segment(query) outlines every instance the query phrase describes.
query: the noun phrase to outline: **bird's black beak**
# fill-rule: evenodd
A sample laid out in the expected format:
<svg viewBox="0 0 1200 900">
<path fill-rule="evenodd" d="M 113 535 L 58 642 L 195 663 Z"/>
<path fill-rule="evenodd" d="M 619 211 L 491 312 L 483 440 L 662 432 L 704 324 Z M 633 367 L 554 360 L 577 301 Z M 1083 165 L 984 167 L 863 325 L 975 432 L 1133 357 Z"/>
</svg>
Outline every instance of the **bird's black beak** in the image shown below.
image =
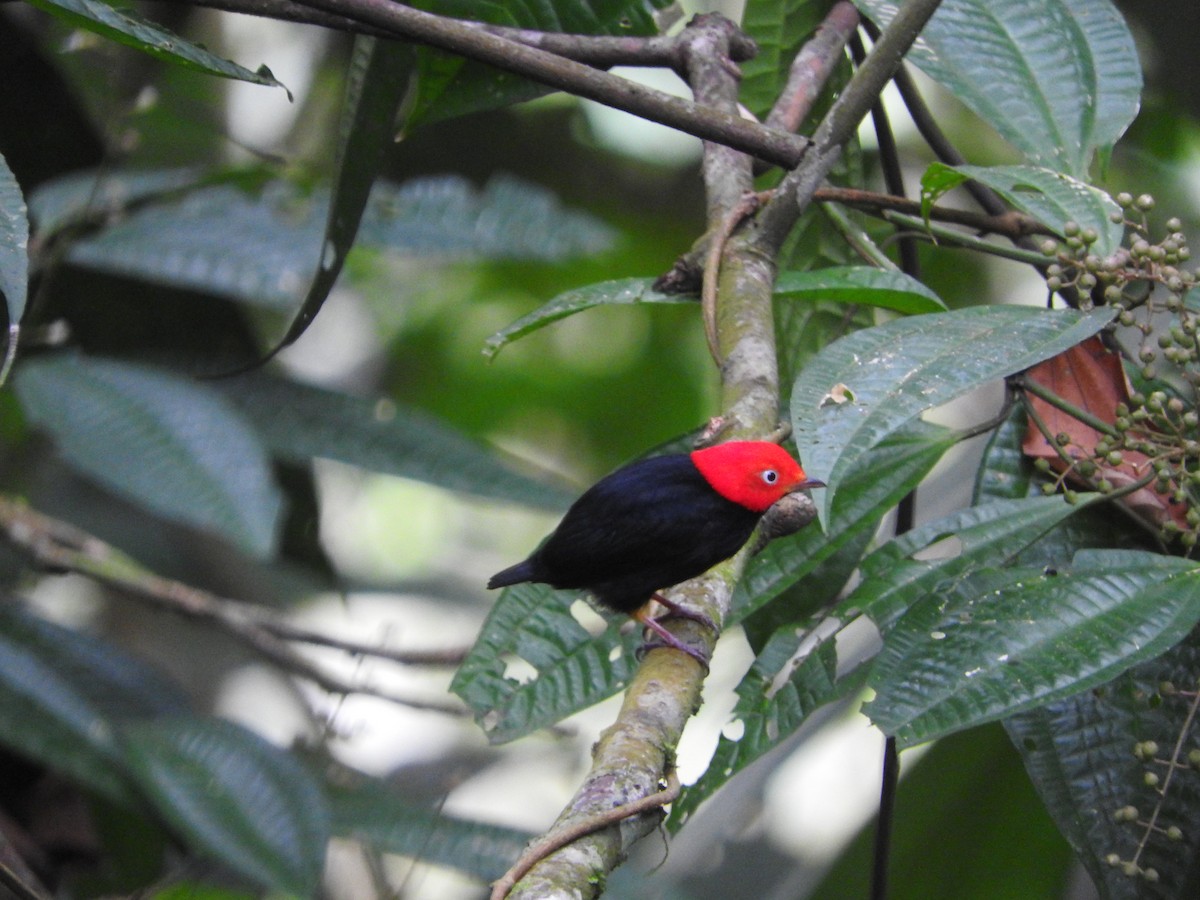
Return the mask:
<svg viewBox="0 0 1200 900">
<path fill-rule="evenodd" d="M 807 479 L 792 488 L 788 493 L 815 488 L 825 487 L 826 486 L 824 482 L 817 479 Z"/>
</svg>

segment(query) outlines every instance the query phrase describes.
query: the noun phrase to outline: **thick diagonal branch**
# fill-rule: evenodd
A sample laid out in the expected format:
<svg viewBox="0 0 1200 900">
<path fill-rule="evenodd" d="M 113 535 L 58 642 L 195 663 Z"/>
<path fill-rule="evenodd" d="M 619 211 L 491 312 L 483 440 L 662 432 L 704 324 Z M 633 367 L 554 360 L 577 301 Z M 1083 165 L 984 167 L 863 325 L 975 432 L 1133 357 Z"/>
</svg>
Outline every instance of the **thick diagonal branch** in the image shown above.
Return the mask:
<svg viewBox="0 0 1200 900">
<path fill-rule="evenodd" d="M 698 707 L 705 669 L 691 657 L 666 648 L 648 652 L 626 693 L 623 706 L 614 724 L 603 732 L 593 751 L 593 765 L 585 781 L 544 840 L 556 848 L 522 877 L 509 896 L 526 900 L 549 897 L 595 897 L 607 874 L 622 860 L 629 845 L 641 837 L 661 819 L 661 810 L 645 812 L 587 834 L 562 847 L 549 838 L 605 811 L 655 794 L 673 766 L 674 752 L 686 724 Z M 738 326 L 730 336 L 719 333 L 731 361 L 723 373 L 726 427 L 732 436 L 763 436 L 774 430 L 778 401 L 769 277 L 748 290 L 743 282 L 746 265 L 729 253 L 721 261 L 721 290 L 740 290 Z M 707 106 L 731 110 L 735 107 L 739 74 L 727 55 L 736 30 L 730 22 L 714 15 L 694 21 L 685 34 L 689 78 L 698 99 Z M 750 158 L 718 144 L 706 144 L 704 168 L 710 226 L 718 226 L 751 186 Z M 672 594 L 716 623 L 724 620 L 741 563 L 740 558 L 676 589 Z M 710 652 L 718 636 L 710 628 L 682 618 L 669 625 L 692 644 L 701 640 Z"/>
</svg>

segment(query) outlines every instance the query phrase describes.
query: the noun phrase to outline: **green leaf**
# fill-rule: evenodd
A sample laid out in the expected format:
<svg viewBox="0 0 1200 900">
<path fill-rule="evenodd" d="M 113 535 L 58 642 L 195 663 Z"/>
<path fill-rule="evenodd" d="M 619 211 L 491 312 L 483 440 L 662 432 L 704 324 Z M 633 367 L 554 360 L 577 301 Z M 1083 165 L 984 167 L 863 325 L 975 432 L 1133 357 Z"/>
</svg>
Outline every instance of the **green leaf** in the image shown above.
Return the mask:
<svg viewBox="0 0 1200 900">
<path fill-rule="evenodd" d="M 243 416 L 209 386 L 149 366 L 66 354 L 29 360 L 18 369 L 15 387 L 22 408 L 34 424 L 52 435 L 64 460 L 93 480 L 164 517 L 220 534 L 256 558 L 267 558 L 274 550 L 283 501 L 268 459 L 255 431 Z"/>
<path fill-rule="evenodd" d="M 1200 618 L 1200 571 L 1192 562 L 1139 551 L 1080 551 L 1069 570 L 1015 568 L 982 571 L 957 582 L 947 583 L 915 605 L 884 635 L 884 646 L 874 663 L 869 682 L 877 694 L 865 710 L 884 732 L 896 736 L 899 746 L 910 746 L 988 721 L 995 720 L 1104 683 L 1131 666 L 1162 653 L 1189 632 Z"/>
<path fill-rule="evenodd" d="M 820 511 L 823 523 L 828 521 L 831 504 L 847 471 L 882 439 L 924 412 L 990 381 L 1018 372 L 1070 347 L 1100 330 L 1113 317 L 1114 310 L 1105 307 L 1084 313 L 1071 310 L 1048 311 L 1028 307 L 998 306 L 973 308 L 901 319 L 854 333 L 825 348 L 801 373 L 792 391 L 791 412 L 796 444 L 808 474 L 828 484 Z"/>
<path fill-rule="evenodd" d="M 696 303 L 695 298 L 676 294 L 665 294 L 653 289 L 653 279 L 628 278 L 598 283 L 561 293 L 538 309 L 522 317 L 487 339 L 483 353 L 491 360 L 507 344 L 559 320 L 599 305 L 628 305 L 646 303 Z"/>
<path fill-rule="evenodd" d="M 158 59 L 208 74 L 262 85 L 283 87 L 263 65 L 256 73 L 216 56 L 202 47 L 187 41 L 142 17 L 131 9 L 119 10 L 101 0 L 29 0 L 30 4 L 65 21 L 73 27 L 96 33 L 105 38 L 145 52 Z"/>
<path fill-rule="evenodd" d="M 256 883 L 299 896 L 313 896 L 318 887 L 330 832 L 330 813 L 321 789 L 302 765 L 285 752 L 238 725 L 217 719 L 170 718 L 128 724 L 121 733 L 132 773 L 162 819 L 179 832 L 194 850 L 210 855 Z"/>
<path fill-rule="evenodd" d="M 1109 255 L 1121 245 L 1125 226 L 1111 221 L 1110 214 L 1121 209 L 1107 193 L 1073 177 L 1048 169 L 1031 166 L 1005 166 L 983 167 L 966 165 L 950 167 L 940 163 L 933 163 L 922 178 L 922 196 L 934 197 L 970 179 L 992 188 L 1017 209 L 1035 218 L 1061 236 L 1065 222 L 1074 220 L 1082 229 L 1093 228 L 1099 238 L 1092 247 L 1093 252 L 1102 257 Z"/>
<path fill-rule="evenodd" d="M 0 601 L 0 742 L 29 759 L 46 765 L 106 797 L 130 805 L 135 799 L 124 774 L 123 755 L 113 735 L 114 718 L 186 712 L 189 703 L 180 690 L 153 670 L 109 645 L 39 618 L 13 600 Z"/>
<path fill-rule="evenodd" d="M 1084 178 L 1097 149 L 1114 144 L 1138 112 L 1142 85 L 1141 70 L 1134 43 L 1123 19 L 1108 0 L 944 0 L 909 53 L 909 59 L 965 103 L 1032 162 Z M 887 0 L 858 0 L 858 5 L 881 26 L 890 21 L 896 6 Z"/>
<path fill-rule="evenodd" d="M 858 304 L 893 310 L 909 315 L 945 311 L 947 307 L 938 296 L 921 282 L 899 271 L 886 271 L 869 266 L 851 266 L 781 273 L 775 286 L 775 297 L 796 300 L 830 300 L 845 304 Z"/>
<path fill-rule="evenodd" d="M 10 325 L 19 323 L 25 307 L 28 278 L 28 250 L 29 230 L 26 205 L 20 187 L 2 155 L 0 155 L 0 293 L 4 296 Z"/>
<path fill-rule="evenodd" d="M 785 272 L 780 275 L 774 291 L 775 298 L 812 304 L 822 301 L 833 301 L 843 304 L 864 304 L 910 313 L 945 310 L 945 306 L 935 294 L 918 281 L 898 272 L 885 272 L 869 267 L 834 267 L 820 270 Z M 522 317 L 490 337 L 485 343 L 484 354 L 490 359 L 508 344 L 561 319 L 600 305 L 671 304 L 696 303 L 694 296 L 661 293 L 653 288 L 654 279 L 627 278 L 596 283 L 561 293 L 536 310 Z M 839 322 L 844 316 L 844 310 L 837 313 Z"/>
<path fill-rule="evenodd" d="M 257 900 L 257 894 L 188 881 L 183 881 L 157 891 L 150 895 L 149 900 Z"/>
<path fill-rule="evenodd" d="M 466 820 L 437 811 L 414 806 L 388 785 L 377 781 L 366 781 L 356 786 L 333 788 L 330 793 L 334 833 L 367 843 L 377 850 L 421 859 L 457 870 L 485 882 L 491 882 L 502 876 L 533 836 L 529 833 L 491 824 Z"/>
<path fill-rule="evenodd" d="M 211 382 L 252 424 L 271 451 L 283 458 L 305 464 L 315 457 L 334 459 L 374 471 L 410 478 L 453 490 L 550 509 L 564 509 L 575 495 L 543 473 L 527 472 L 424 413 L 381 398 L 354 397 L 257 372 Z"/>
<path fill-rule="evenodd" d="M 793 734 L 814 710 L 862 685 L 861 678 L 838 678 L 835 642 L 826 634 L 818 641 L 805 629 L 791 624 L 775 633 L 737 688 L 738 701 L 705 774 L 673 804 L 668 825 L 674 832 L 682 827 L 699 805 L 736 774 Z M 813 644 L 798 663 L 792 661 L 805 640 Z M 732 731 L 737 737 L 725 736 Z"/>
<path fill-rule="evenodd" d="M 7 311 L 8 327 L 3 357 L 0 361 L 0 386 L 4 385 L 16 356 L 20 325 L 27 298 L 29 229 L 27 211 L 20 187 L 2 155 L 0 155 L 0 292 L 3 296 Z"/>
<path fill-rule="evenodd" d="M 640 630 L 620 637 L 616 621 L 595 639 L 571 615 L 569 605 L 581 594 L 573 591 L 555 591 L 541 584 L 520 584 L 502 591 L 482 628 L 476 643 L 455 675 L 450 689 L 467 703 L 491 741 L 498 744 L 553 725 L 566 716 L 597 703 L 624 687 L 634 672 L 636 651 L 641 641 Z"/>
<path fill-rule="evenodd" d="M 947 429 L 922 422 L 884 440 L 870 457 L 862 457 L 847 477 L 834 503 L 829 526 L 823 531 L 810 526 L 791 537 L 774 541 L 750 561 L 735 590 L 730 618 L 731 623 L 739 622 L 798 582 L 844 547 L 854 542 L 864 531 L 873 534 L 885 514 L 925 477 L 949 447 L 957 441 L 956 435 Z M 878 476 L 881 471 L 889 474 L 885 479 Z"/>
<path fill-rule="evenodd" d="M 136 207 L 106 227 L 70 245 L 67 258 L 73 265 L 184 288 L 291 313 L 302 301 L 311 281 L 314 262 L 320 259 L 330 199 L 327 189 L 309 191 L 278 179 L 253 192 L 229 183 L 212 184 Z M 480 190 L 458 176 L 418 178 L 401 185 L 376 182 L 359 228 L 357 248 L 447 260 L 464 256 L 503 259 L 558 261 L 603 249 L 613 241 L 613 232 L 588 215 L 563 208 L 549 191 L 512 178 L 497 177 Z M 87 181 L 71 181 L 80 192 L 88 191 Z M 144 176 L 128 176 L 135 183 Z"/>
<path fill-rule="evenodd" d="M 387 152 L 394 143 L 396 116 L 415 72 L 415 52 L 412 45 L 360 35 L 355 40 L 349 67 L 343 112 L 339 126 L 338 158 L 321 253 L 306 296 L 290 326 L 271 354 L 298 340 L 318 313 L 337 280 L 355 240 L 374 183 Z"/>
<path fill-rule="evenodd" d="M 857 608 L 871 619 L 884 632 L 910 608 L 978 571 L 1002 567 L 1084 507 L 1092 495 L 1085 495 L 1076 506 L 1070 505 L 1060 496 L 994 502 L 965 509 L 914 529 L 888 542 L 863 560 L 860 585 L 842 603 L 843 608 Z M 946 538 L 953 538 L 958 551 L 951 556 L 916 557 Z M 1069 556 L 1057 561 L 1061 566 L 1070 562 Z"/>
<path fill-rule="evenodd" d="M 1153 660 L 1139 664 L 1106 685 L 1024 712 L 1004 722 L 1048 811 L 1105 897 L 1114 900 L 1175 900 L 1195 896 L 1200 888 L 1200 782 L 1193 769 L 1176 770 L 1164 795 L 1145 781 L 1150 773 L 1164 779 L 1169 771 L 1163 763 L 1140 759 L 1133 752 L 1136 743 L 1153 740 L 1158 744 L 1157 760 L 1170 759 L 1177 743 L 1192 724 L 1194 695 L 1161 692 L 1164 682 L 1172 682 L 1181 690 L 1195 690 L 1196 674 L 1200 669 L 1200 632 L 1194 631 L 1185 641 Z M 1113 866 L 1106 857 L 1113 853 L 1123 862 L 1132 861 L 1143 838 L 1147 841 L 1138 862 L 1143 869 L 1153 868 L 1159 875 L 1157 882 L 1125 874 L 1121 865 Z M 1161 801 L 1157 830 L 1147 832 L 1143 824 L 1116 819 L 1114 811 L 1133 805 L 1142 823 L 1148 821 Z M 1161 829 L 1173 826 L 1180 829 L 1180 839 L 1171 841 Z M 1184 748 L 1195 745 L 1194 729 Z"/>
<path fill-rule="evenodd" d="M 62 175 L 37 186 L 29 197 L 30 217 L 40 237 L 46 238 L 70 226 L 87 223 L 104 223 L 123 219 L 135 207 L 160 196 L 199 186 L 206 178 L 204 170 L 189 168 L 133 171 L 83 170 Z"/>
</svg>

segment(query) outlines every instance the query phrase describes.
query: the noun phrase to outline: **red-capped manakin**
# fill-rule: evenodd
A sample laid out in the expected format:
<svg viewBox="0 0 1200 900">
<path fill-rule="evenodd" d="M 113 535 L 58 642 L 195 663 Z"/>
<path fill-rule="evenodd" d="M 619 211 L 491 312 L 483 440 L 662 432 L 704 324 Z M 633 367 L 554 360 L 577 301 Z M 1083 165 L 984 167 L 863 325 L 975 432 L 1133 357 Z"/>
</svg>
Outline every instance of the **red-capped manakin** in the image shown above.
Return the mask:
<svg viewBox="0 0 1200 900">
<path fill-rule="evenodd" d="M 650 600 L 657 600 L 677 615 L 698 619 L 657 592 L 694 577 L 739 551 L 766 510 L 788 493 L 824 485 L 807 477 L 800 465 L 779 445 L 761 441 L 736 441 L 687 453 L 638 460 L 601 479 L 573 503 L 554 532 L 525 560 L 494 575 L 488 582 L 489 590 L 524 582 L 545 583 L 557 589 L 587 589 L 601 605 L 627 614 L 655 632 L 663 642 L 707 664 L 700 653 L 675 637 L 648 613 Z"/>
</svg>

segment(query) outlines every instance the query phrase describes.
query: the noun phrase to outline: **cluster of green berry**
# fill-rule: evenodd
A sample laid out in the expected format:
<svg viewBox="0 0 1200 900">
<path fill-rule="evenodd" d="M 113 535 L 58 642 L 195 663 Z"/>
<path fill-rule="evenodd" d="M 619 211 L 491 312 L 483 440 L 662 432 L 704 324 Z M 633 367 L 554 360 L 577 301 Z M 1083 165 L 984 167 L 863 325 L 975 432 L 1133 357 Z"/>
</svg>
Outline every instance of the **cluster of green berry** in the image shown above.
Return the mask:
<svg viewBox="0 0 1200 900">
<path fill-rule="evenodd" d="M 1098 239 L 1097 230 L 1066 222 L 1063 242 L 1048 240 L 1041 250 L 1055 260 L 1046 267 L 1046 281 L 1052 291 L 1076 290 L 1083 306 L 1095 301 L 1120 308 L 1118 341 L 1125 345 L 1142 383 L 1114 412 L 1113 422 L 1093 448 L 1080 448 L 1086 456 L 1073 464 L 1074 471 L 1105 494 L 1115 489 L 1109 478 L 1094 476 L 1121 465 L 1131 450 L 1146 456 L 1145 469 L 1134 474 L 1176 504 L 1187 506 L 1184 523 L 1167 516 L 1161 526 L 1164 538 L 1177 538 L 1189 549 L 1200 543 L 1200 414 L 1196 413 L 1200 387 L 1200 304 L 1191 309 L 1188 296 L 1200 273 L 1183 267 L 1191 255 L 1178 218 L 1166 221 L 1166 234 L 1157 242 L 1150 241 L 1147 215 L 1155 208 L 1154 198 L 1146 193 L 1136 198 L 1124 192 L 1115 198 L 1121 209 L 1112 214 L 1113 222 L 1127 226 L 1126 244 L 1103 258 L 1093 251 Z"/>
<path fill-rule="evenodd" d="M 1136 806 L 1126 804 L 1112 813 L 1114 822 L 1135 824 L 1143 831 L 1133 858 L 1126 859 L 1115 853 L 1107 853 L 1106 860 L 1109 865 L 1122 868 L 1124 874 L 1154 882 L 1158 881 L 1159 873 L 1152 867 L 1143 867 L 1140 862 L 1150 840 L 1157 835 L 1176 843 L 1184 839 L 1183 830 L 1176 825 L 1162 825 L 1164 812 L 1163 801 L 1172 776 L 1178 772 L 1194 772 L 1200 769 L 1200 748 L 1194 748 L 1183 755 L 1181 739 L 1171 754 L 1164 758 L 1157 741 L 1144 739 L 1133 746 L 1133 756 L 1146 767 L 1142 782 L 1157 794 L 1153 811 L 1147 820 Z M 1172 682 L 1161 682 L 1158 696 L 1165 698 L 1180 696 L 1191 701 L 1191 709 L 1187 719 L 1190 724 L 1200 702 L 1200 696 L 1197 692 L 1180 690 Z M 1165 772 L 1165 776 L 1160 776 L 1159 771 Z"/>
</svg>

